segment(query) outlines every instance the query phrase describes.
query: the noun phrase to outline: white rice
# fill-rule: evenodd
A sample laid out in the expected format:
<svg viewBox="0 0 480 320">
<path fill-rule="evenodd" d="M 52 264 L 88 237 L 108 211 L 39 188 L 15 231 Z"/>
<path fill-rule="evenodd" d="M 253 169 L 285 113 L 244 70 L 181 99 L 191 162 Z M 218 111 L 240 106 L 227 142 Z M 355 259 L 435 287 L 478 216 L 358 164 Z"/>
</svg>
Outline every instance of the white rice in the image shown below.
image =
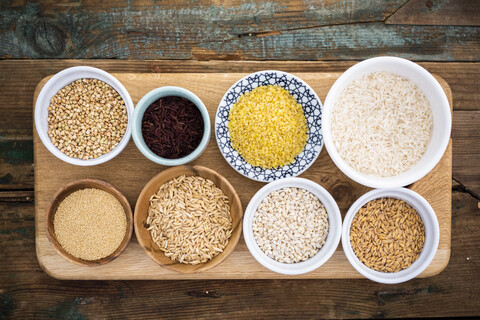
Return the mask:
<svg viewBox="0 0 480 320">
<path fill-rule="evenodd" d="M 357 171 L 366 174 L 384 177 L 395 176 L 407 171 L 420 160 L 426 150 L 432 136 L 433 126 L 433 118 L 430 104 L 425 95 L 413 82 L 403 77 L 387 72 L 373 72 L 353 81 L 345 88 L 336 103 L 332 114 L 331 131 L 334 144 L 342 158 Z"/>
</svg>

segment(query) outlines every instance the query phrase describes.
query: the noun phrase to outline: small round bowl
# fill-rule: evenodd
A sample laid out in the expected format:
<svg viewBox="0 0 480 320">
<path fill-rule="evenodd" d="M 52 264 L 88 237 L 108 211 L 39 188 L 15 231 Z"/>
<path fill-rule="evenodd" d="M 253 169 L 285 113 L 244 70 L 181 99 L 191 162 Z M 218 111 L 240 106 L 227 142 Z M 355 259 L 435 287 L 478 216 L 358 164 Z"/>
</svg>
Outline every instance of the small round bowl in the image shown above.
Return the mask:
<svg viewBox="0 0 480 320">
<path fill-rule="evenodd" d="M 188 90 L 180 87 L 170 86 L 165 86 L 153 90 L 146 94 L 136 105 L 133 116 L 133 139 L 137 147 L 145 157 L 158 164 L 168 166 L 174 166 L 186 164 L 194 160 L 200 156 L 206 148 L 210 139 L 211 127 L 208 111 L 202 101 L 195 94 Z M 203 136 L 198 146 L 189 154 L 181 158 L 175 159 L 169 159 L 158 156 L 150 150 L 143 139 L 142 130 L 142 124 L 144 112 L 152 103 L 161 98 L 168 96 L 176 96 L 184 98 L 194 103 L 201 113 L 204 124 L 204 129 Z"/>
<path fill-rule="evenodd" d="M 342 221 L 340 211 L 337 204 L 332 196 L 324 188 L 310 180 L 299 178 L 286 178 L 268 184 L 259 190 L 250 201 L 245 212 L 243 225 L 245 242 L 250 252 L 257 261 L 265 267 L 275 272 L 288 275 L 297 275 L 313 271 L 325 263 L 334 253 L 340 241 L 342 225 Z M 325 243 L 316 255 L 305 261 L 289 264 L 279 262 L 267 256 L 259 246 L 254 238 L 252 226 L 255 213 L 258 207 L 266 196 L 276 190 L 282 189 L 289 187 L 294 187 L 304 189 L 315 195 L 321 202 L 324 206 L 328 215 L 329 225 L 329 232 Z"/>
<path fill-rule="evenodd" d="M 314 90 L 305 82 L 299 78 L 293 75 L 282 71 L 269 70 L 252 73 L 246 76 L 235 83 L 224 95 L 218 107 L 215 120 L 215 130 L 216 140 L 221 153 L 230 166 L 238 172 L 248 178 L 262 182 L 269 182 L 285 178 L 298 176 L 310 167 L 318 157 L 323 146 L 322 129 L 322 105 L 320 100 Z M 296 156 L 293 163 L 274 169 L 264 169 L 250 165 L 232 146 L 228 126 L 228 118 L 231 107 L 236 103 L 241 95 L 251 91 L 258 86 L 278 85 L 285 89 L 302 105 L 308 128 L 308 136 L 306 145 L 300 154 Z"/>
<path fill-rule="evenodd" d="M 231 254 L 235 248 L 241 235 L 243 211 L 239 197 L 232 185 L 222 176 L 213 170 L 202 166 L 194 166 L 184 165 L 167 169 L 158 174 L 148 182 L 141 192 L 136 203 L 134 216 L 135 234 L 140 245 L 151 259 L 160 265 L 182 273 L 195 273 L 202 272 L 216 266 L 226 259 Z M 148 216 L 149 202 L 151 196 L 156 193 L 163 184 L 181 175 L 192 176 L 199 176 L 211 180 L 228 197 L 230 205 L 230 212 L 232 220 L 232 233 L 226 248 L 220 253 L 212 259 L 206 262 L 195 265 L 186 264 L 175 261 L 166 256 L 153 241 L 146 222 Z"/>
<path fill-rule="evenodd" d="M 133 228 L 133 214 L 129 202 L 121 192 L 111 185 L 104 181 L 92 179 L 82 179 L 68 184 L 58 191 L 53 198 L 47 211 L 46 222 L 47 236 L 57 253 L 68 261 L 78 265 L 91 267 L 103 265 L 117 258 L 126 248 L 131 239 Z M 120 203 L 125 211 L 127 224 L 125 236 L 117 249 L 110 255 L 104 258 L 97 260 L 86 260 L 78 258 L 69 253 L 61 246 L 56 237 L 54 230 L 54 217 L 61 202 L 68 196 L 74 192 L 85 188 L 93 188 L 102 190 L 107 192 L 114 196 Z"/>
<path fill-rule="evenodd" d="M 375 189 L 365 194 L 356 201 L 350 208 L 345 216 L 342 233 L 342 243 L 343 249 L 347 258 L 351 264 L 360 274 L 373 281 L 388 284 L 392 284 L 404 282 L 414 278 L 426 269 L 433 259 L 436 253 L 438 247 L 440 231 L 438 221 L 435 212 L 427 201 L 417 193 L 411 190 L 404 188 L 395 188 L 391 189 Z M 365 266 L 357 257 L 352 248 L 350 241 L 350 230 L 353 219 L 355 215 L 363 205 L 370 201 L 379 198 L 393 198 L 403 200 L 414 208 L 420 216 L 424 224 L 425 230 L 425 241 L 423 249 L 418 258 L 411 266 L 406 269 L 393 273 L 388 273 L 376 271 Z"/>
<path fill-rule="evenodd" d="M 117 156 L 126 146 L 130 140 L 132 123 L 131 119 L 133 114 L 133 103 L 129 94 L 123 85 L 114 77 L 110 74 L 100 69 L 86 66 L 78 66 L 65 69 L 51 77 L 45 84 L 39 94 L 36 101 L 34 114 L 36 131 L 45 147 L 56 157 L 70 164 L 81 166 L 90 166 L 100 164 L 110 160 Z M 71 83 L 82 78 L 97 79 L 107 83 L 111 86 L 119 93 L 125 104 L 127 112 L 128 120 L 126 131 L 122 139 L 114 149 L 107 153 L 93 159 L 84 160 L 68 156 L 62 152 L 52 143 L 48 133 L 48 108 L 52 97 L 60 90 Z"/>
<path fill-rule="evenodd" d="M 323 125 L 323 134 L 326 148 L 330 156 L 338 168 L 351 179 L 359 183 L 372 188 L 393 188 L 405 186 L 419 180 L 432 170 L 441 159 L 448 145 L 450 136 L 452 119 L 449 102 L 442 88 L 436 79 L 426 70 L 417 64 L 405 59 L 394 57 L 378 57 L 365 60 L 348 69 L 337 79 L 329 91 L 324 104 Z M 385 177 L 363 174 L 353 168 L 341 157 L 336 148 L 330 131 L 332 114 L 336 102 L 346 86 L 355 80 L 369 73 L 380 71 L 387 71 L 404 77 L 412 81 L 426 96 L 432 109 L 433 121 L 433 133 L 427 149 L 422 157 L 413 167 L 397 176 Z"/>
</svg>

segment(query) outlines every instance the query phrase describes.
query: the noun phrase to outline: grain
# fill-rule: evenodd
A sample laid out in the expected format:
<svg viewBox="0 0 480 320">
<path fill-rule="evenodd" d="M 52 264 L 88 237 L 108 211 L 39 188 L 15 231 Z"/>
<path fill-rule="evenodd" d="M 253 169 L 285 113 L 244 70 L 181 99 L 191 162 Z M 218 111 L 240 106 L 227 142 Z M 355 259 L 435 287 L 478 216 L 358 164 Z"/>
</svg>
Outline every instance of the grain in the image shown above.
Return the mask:
<svg viewBox="0 0 480 320">
<path fill-rule="evenodd" d="M 233 148 L 244 158 L 247 163 L 264 168 L 275 168 L 292 163 L 305 146 L 308 136 L 308 125 L 302 107 L 288 91 L 279 86 L 270 85 L 258 87 L 242 95 L 229 111 L 229 121 L 227 125 Z"/>
<path fill-rule="evenodd" d="M 398 272 L 411 266 L 418 258 L 423 248 L 425 239 L 425 232 L 424 225 L 420 216 L 409 204 L 402 200 L 390 198 L 379 198 L 371 201 L 367 203 L 358 211 L 353 220 L 350 231 L 350 241 L 353 250 L 361 262 L 371 269 L 382 272 Z"/>
<path fill-rule="evenodd" d="M 78 258 L 86 260 L 97 260 L 111 255 L 120 245 L 125 235 L 127 225 L 125 212 L 121 204 L 114 196 L 107 192 L 99 189 L 87 188 L 73 192 L 60 203 L 54 217 L 54 232 L 57 239 L 61 246 L 69 253 Z"/>
<path fill-rule="evenodd" d="M 166 256 L 175 261 L 182 263 L 195 265 L 200 263 L 204 263 L 212 259 L 223 251 L 227 245 L 232 232 L 232 222 L 228 197 L 211 180 L 196 176 L 188 176 L 182 175 L 162 185 L 157 193 L 151 196 L 148 212 L 147 224 L 153 241 Z"/>
<path fill-rule="evenodd" d="M 317 197 L 305 189 L 289 187 L 274 191 L 265 197 L 257 209 L 254 215 L 252 226 L 254 237 L 257 243 L 264 253 L 271 258 L 279 262 L 286 263 L 295 263 L 307 260 L 315 255 L 323 246 L 328 235 L 329 227 L 328 215 L 323 205 Z"/>
<path fill-rule="evenodd" d="M 204 124 L 201 112 L 195 104 L 186 98 L 175 96 L 165 96 L 155 101 L 145 110 L 142 121 L 142 136 L 149 149 L 158 156 L 169 159 L 176 159 L 187 156 L 195 150 L 202 140 L 204 129 Z"/>
<path fill-rule="evenodd" d="M 373 72 L 353 81 L 345 88 L 336 102 L 332 114 L 331 133 L 334 144 L 341 157 L 355 170 L 365 174 L 383 177 L 396 176 L 408 170 L 420 160 L 425 152 L 431 139 L 433 130 L 433 117 L 430 104 L 424 93 L 411 81 L 403 77 L 387 72 Z"/>
<path fill-rule="evenodd" d="M 68 156 L 85 160 L 96 158 L 113 150 L 122 139 L 126 131 L 128 121 L 127 112 L 123 99 L 108 83 L 95 79 L 78 79 L 60 90 L 51 98 L 48 110 L 48 134 L 54 146 Z"/>
</svg>

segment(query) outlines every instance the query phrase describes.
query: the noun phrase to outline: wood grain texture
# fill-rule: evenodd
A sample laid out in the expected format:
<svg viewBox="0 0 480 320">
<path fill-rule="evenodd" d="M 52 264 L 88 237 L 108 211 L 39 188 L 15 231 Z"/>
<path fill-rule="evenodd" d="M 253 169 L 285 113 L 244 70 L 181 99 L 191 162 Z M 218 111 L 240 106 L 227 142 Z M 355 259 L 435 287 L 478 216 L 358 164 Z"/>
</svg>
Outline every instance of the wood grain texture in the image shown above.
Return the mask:
<svg viewBox="0 0 480 320">
<path fill-rule="evenodd" d="M 135 207 L 135 217 L 134 221 L 136 238 L 140 246 L 147 255 L 155 262 L 162 266 L 181 273 L 194 273 L 203 272 L 212 268 L 223 262 L 234 250 L 242 234 L 242 225 L 243 211 L 239 196 L 234 188 L 227 179 L 212 169 L 203 166 L 195 165 L 183 165 L 167 169 L 159 173 L 148 182 L 139 194 Z M 151 233 L 147 229 L 148 225 L 147 220 L 151 197 L 158 192 L 159 188 L 164 184 L 182 175 L 189 176 L 200 176 L 213 182 L 228 198 L 230 209 L 230 215 L 232 219 L 232 233 L 227 245 L 223 251 L 207 262 L 195 265 L 180 263 L 169 258 L 164 253 L 152 239 Z"/>
<path fill-rule="evenodd" d="M 452 132 L 452 136 L 455 141 L 453 151 L 456 156 L 453 165 L 454 174 L 453 177 L 459 183 L 480 202 L 480 142 L 480 111 L 459 111 L 454 113 Z"/>
<path fill-rule="evenodd" d="M 0 12 L 0 58 L 99 58 L 134 59 L 261 60 L 340 60 L 365 58 L 380 55 L 395 55 L 410 59 L 434 61 L 478 61 L 479 28 L 470 26 L 450 26 L 400 25 L 385 24 L 384 21 L 404 4 L 407 0 L 349 0 L 341 1 L 329 0 L 320 2 L 307 0 L 255 1 L 244 2 L 239 0 L 220 1 L 164 1 L 160 2 L 142 1 L 108 1 L 99 5 L 97 1 L 61 2 L 51 0 L 29 2 L 21 1 L 3 2 Z"/>
<path fill-rule="evenodd" d="M 35 132 L 34 136 L 36 215 L 36 236 L 37 256 L 42 267 L 49 275 L 62 279 L 227 279 L 270 278 L 274 279 L 293 278 L 357 278 L 361 277 L 347 261 L 340 246 L 330 260 L 320 268 L 308 274 L 290 277 L 274 273 L 264 268 L 251 256 L 242 238 L 231 256 L 218 266 L 199 274 L 180 274 L 157 265 L 144 253 L 135 238 L 120 257 L 109 264 L 96 268 L 95 273 L 67 262 L 54 251 L 45 235 L 44 223 L 46 206 L 55 192 L 68 181 L 83 178 L 95 178 L 107 181 L 122 191 L 133 206 L 143 186 L 156 174 L 165 168 L 146 159 L 136 148 L 132 140 L 119 156 L 107 163 L 92 167 L 84 167 L 72 166 L 57 159 L 47 151 Z M 114 74 L 128 90 L 135 105 L 141 97 L 154 88 L 166 85 L 177 85 L 185 88 L 198 95 L 208 109 L 210 118 L 214 118 L 219 101 L 228 88 L 246 74 L 225 73 L 183 74 Z M 413 185 L 412 189 L 424 196 L 430 203 L 437 214 L 441 231 L 439 248 L 435 257 L 431 264 L 420 276 L 425 277 L 437 274 L 447 265 L 450 256 L 451 192 L 451 178 L 452 150 L 450 145 L 444 157 L 431 173 Z M 369 189 L 349 180 L 333 163 L 324 148 L 318 159 L 302 176 L 311 179 L 325 187 L 336 200 L 343 215 L 354 201 Z M 240 197 L 244 209 L 253 195 L 264 184 L 246 179 L 229 166 L 223 158 L 213 136 L 206 150 L 194 163 L 213 168 L 232 184 Z M 341 73 L 296 73 L 299 77 L 308 83 L 323 101 L 329 89 Z M 439 79 L 452 105 L 451 92 L 445 80 Z M 36 96 L 47 79 L 42 79 L 35 92 Z M 132 171 L 132 164 L 141 169 Z"/>
<path fill-rule="evenodd" d="M 393 14 L 386 19 L 386 24 L 402 24 L 415 25 L 420 24 L 424 25 L 463 26 L 480 26 L 480 1 L 462 0 L 410 0 Z"/>
</svg>

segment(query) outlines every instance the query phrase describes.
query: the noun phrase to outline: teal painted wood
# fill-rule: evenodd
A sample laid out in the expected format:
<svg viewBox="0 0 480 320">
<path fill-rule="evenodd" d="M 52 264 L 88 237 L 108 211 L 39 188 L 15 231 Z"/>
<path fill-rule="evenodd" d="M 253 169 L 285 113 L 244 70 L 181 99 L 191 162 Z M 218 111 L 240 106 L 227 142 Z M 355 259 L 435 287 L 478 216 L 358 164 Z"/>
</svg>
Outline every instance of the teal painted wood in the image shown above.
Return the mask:
<svg viewBox="0 0 480 320">
<path fill-rule="evenodd" d="M 384 21 L 407 1 L 353 0 L 256 2 L 227 1 L 223 4 L 201 1 L 176 4 L 156 2 L 134 5 L 129 2 L 112 7 L 111 1 L 99 5 L 94 1 L 59 3 L 51 0 L 17 6 L 3 2 L 0 14 L 0 58 L 80 58 L 157 59 L 314 60 L 339 60 L 362 59 L 383 54 L 394 55 L 416 60 L 429 61 L 479 61 L 480 27 L 438 26 L 385 25 Z"/>
<path fill-rule="evenodd" d="M 33 159 L 33 140 L 30 138 L 24 139 L 6 139 L 0 137 L 0 192 L 4 190 L 19 190 L 28 189 L 33 187 L 34 170 Z"/>
<path fill-rule="evenodd" d="M 236 51 L 239 59 L 278 60 L 359 60 L 382 55 L 391 55 L 413 60 L 430 61 L 476 61 L 480 60 L 479 50 L 480 46 L 480 28 L 476 27 L 422 26 L 386 25 L 382 22 L 348 25 L 328 26 L 310 29 L 302 29 L 264 37 L 251 37 L 216 43 L 199 44 L 194 50 L 194 57 L 200 58 L 203 52 L 197 48 L 204 49 L 206 53 L 213 52 L 221 55 Z"/>
</svg>

